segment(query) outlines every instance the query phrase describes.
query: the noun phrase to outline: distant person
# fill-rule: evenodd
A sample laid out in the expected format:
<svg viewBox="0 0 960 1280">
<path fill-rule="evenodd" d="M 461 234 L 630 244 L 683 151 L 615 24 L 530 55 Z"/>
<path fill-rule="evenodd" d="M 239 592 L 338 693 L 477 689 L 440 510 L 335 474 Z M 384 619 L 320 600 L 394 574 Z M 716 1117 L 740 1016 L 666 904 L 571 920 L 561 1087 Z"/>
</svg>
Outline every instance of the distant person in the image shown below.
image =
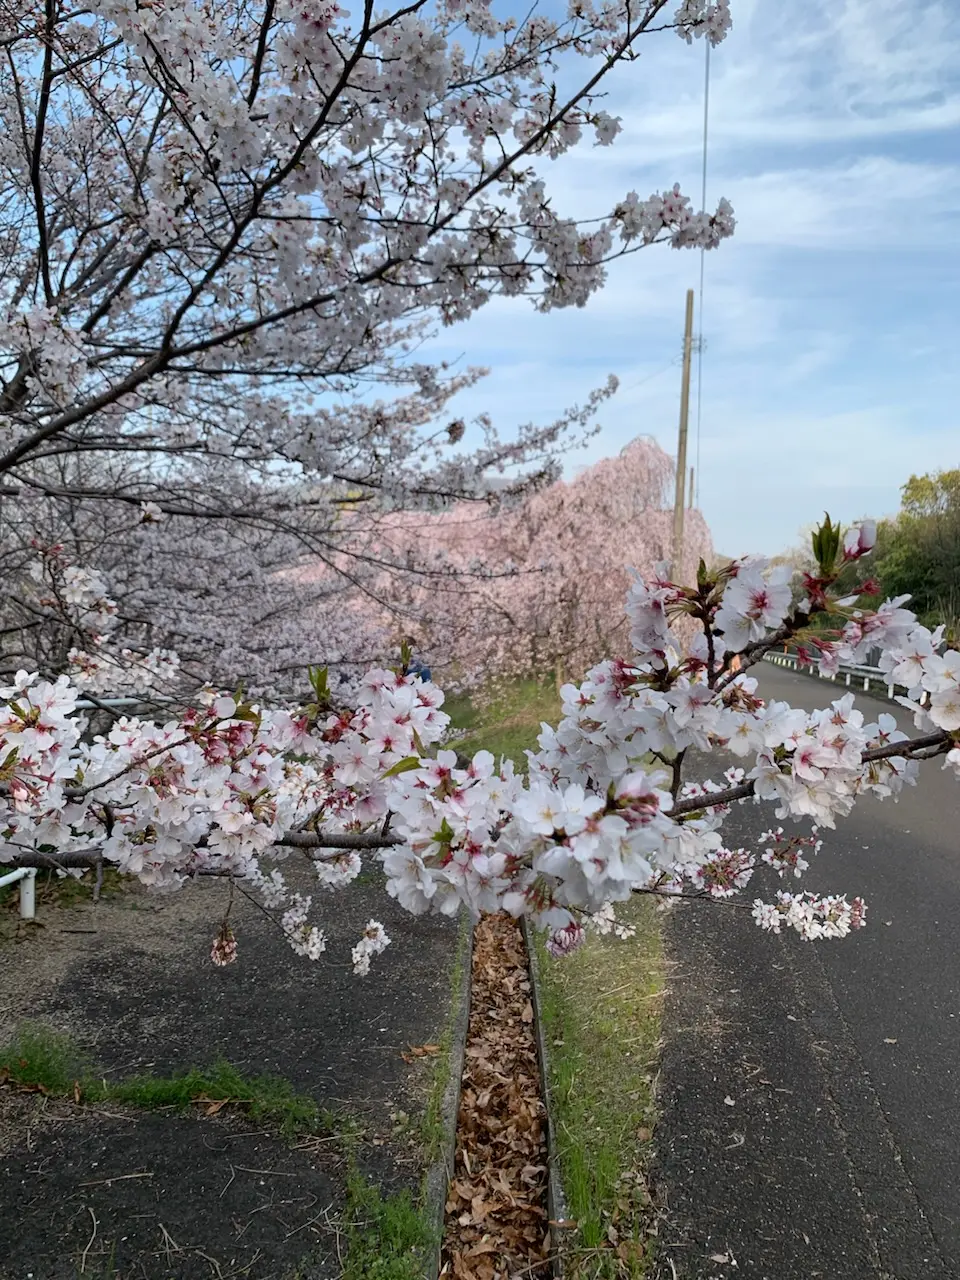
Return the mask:
<svg viewBox="0 0 960 1280">
<path fill-rule="evenodd" d="M 414 653 L 414 642 L 412 637 L 406 637 L 405 644 L 410 654 L 409 658 L 403 669 L 403 676 L 412 675 L 417 676 L 424 682 L 429 682 L 431 678 L 431 668 Z"/>
</svg>

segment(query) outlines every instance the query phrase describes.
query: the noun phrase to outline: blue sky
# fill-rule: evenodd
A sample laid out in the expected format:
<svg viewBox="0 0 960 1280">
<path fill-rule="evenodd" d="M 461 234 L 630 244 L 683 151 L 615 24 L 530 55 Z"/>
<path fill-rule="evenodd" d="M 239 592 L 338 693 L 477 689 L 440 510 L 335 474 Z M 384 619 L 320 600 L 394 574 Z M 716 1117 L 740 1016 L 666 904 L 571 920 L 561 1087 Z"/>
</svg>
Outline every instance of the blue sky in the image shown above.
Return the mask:
<svg viewBox="0 0 960 1280">
<path fill-rule="evenodd" d="M 774 552 L 798 541 L 798 530 L 826 510 L 842 519 L 896 511 L 899 487 L 912 472 L 960 466 L 960 51 L 957 0 L 809 0 L 796 4 L 733 0 L 734 29 L 712 54 L 708 208 L 722 195 L 731 200 L 738 222 L 735 237 L 706 257 L 702 414 L 699 450 L 700 502 L 720 552 Z M 699 281 L 699 255 L 657 246 L 612 265 L 608 285 L 587 307 L 539 316 L 524 301 L 496 300 L 466 324 L 438 335 L 429 351 L 492 367 L 492 373 L 458 403 L 460 412 L 488 409 L 504 432 L 515 422 L 551 420 L 613 372 L 621 379 L 621 392 L 601 410 L 602 430 L 586 450 L 570 456 L 568 470 L 617 451 L 636 434 L 651 433 L 672 453 L 676 447 L 684 293 Z M 675 182 L 700 203 L 704 49 L 666 33 L 649 39 L 639 61 L 610 79 L 605 109 L 622 117 L 624 131 L 611 149 L 585 146 L 544 168 L 557 211 L 580 218 L 606 213 L 632 188 L 644 197 Z"/>
</svg>

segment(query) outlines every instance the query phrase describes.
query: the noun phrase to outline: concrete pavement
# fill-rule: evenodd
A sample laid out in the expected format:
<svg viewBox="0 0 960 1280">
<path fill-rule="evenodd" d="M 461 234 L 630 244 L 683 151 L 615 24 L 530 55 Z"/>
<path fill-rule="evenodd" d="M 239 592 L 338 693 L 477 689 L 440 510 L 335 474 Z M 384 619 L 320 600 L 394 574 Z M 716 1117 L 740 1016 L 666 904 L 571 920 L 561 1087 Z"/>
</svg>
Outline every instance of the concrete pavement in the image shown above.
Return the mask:
<svg viewBox="0 0 960 1280">
<path fill-rule="evenodd" d="M 960 786 L 933 761 L 899 802 L 866 800 L 831 833 L 801 883 L 818 891 L 860 894 L 868 901 L 868 928 L 847 940 L 814 944 L 763 935 L 744 911 L 697 903 L 679 904 L 668 915 L 667 944 L 676 970 L 666 1014 L 658 1182 L 669 1203 L 662 1266 L 692 1280 L 729 1275 L 776 1280 L 877 1277 L 914 1280 L 960 1277 Z M 759 674 L 763 694 L 812 709 L 844 693 L 844 688 L 764 665 Z M 772 807 L 747 805 L 727 821 L 727 836 L 750 847 L 772 820 Z M 910 720 L 893 705 L 862 696 L 857 702 L 870 717 L 885 709 Z M 780 883 L 770 874 L 752 886 L 766 896 Z"/>
</svg>

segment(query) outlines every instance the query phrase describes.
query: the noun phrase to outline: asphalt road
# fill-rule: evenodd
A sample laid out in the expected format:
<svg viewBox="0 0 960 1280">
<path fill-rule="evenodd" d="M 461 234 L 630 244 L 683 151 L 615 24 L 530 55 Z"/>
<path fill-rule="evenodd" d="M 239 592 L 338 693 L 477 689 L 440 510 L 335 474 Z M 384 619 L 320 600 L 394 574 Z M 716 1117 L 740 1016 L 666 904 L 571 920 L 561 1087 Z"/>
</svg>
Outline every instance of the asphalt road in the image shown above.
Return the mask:
<svg viewBox="0 0 960 1280">
<path fill-rule="evenodd" d="M 960 784 L 934 760 L 923 765 L 920 783 L 895 802 L 866 799 L 830 833 L 801 883 L 816 891 L 858 893 L 868 901 L 868 927 L 846 940 L 813 944 L 762 935 L 746 914 L 698 904 L 678 905 L 669 915 L 667 947 L 676 969 L 666 1016 L 659 1179 L 673 1221 L 666 1254 L 682 1277 L 749 1276 L 764 1280 L 881 1277 L 909 1280 L 960 1277 Z M 759 672 L 762 693 L 811 709 L 842 695 L 846 689 L 764 664 Z M 773 817 L 769 807 L 748 805 L 730 818 L 724 832 L 749 846 Z M 870 718 L 889 710 L 910 731 L 909 716 L 894 704 L 863 696 L 857 702 Z M 756 885 L 766 897 L 780 882 Z"/>
</svg>

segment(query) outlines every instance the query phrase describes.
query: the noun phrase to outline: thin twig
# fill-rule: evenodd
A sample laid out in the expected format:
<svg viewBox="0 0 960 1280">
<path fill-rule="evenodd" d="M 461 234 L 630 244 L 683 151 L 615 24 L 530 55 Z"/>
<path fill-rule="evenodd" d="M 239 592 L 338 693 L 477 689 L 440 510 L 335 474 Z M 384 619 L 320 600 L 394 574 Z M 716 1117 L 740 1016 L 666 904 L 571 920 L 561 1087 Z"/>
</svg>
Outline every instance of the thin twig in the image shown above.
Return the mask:
<svg viewBox="0 0 960 1280">
<path fill-rule="evenodd" d="M 93 1230 L 89 1241 L 84 1249 L 81 1257 L 80 1274 L 84 1274 L 88 1254 L 96 1238 L 98 1230 L 98 1222 L 95 1213 L 91 1207 L 87 1205 L 87 1209 L 91 1216 L 93 1224 Z"/>
<path fill-rule="evenodd" d="M 681 901 L 686 902 L 694 901 L 703 902 L 740 909 L 751 910 L 752 908 L 750 904 L 735 901 L 730 898 L 718 898 L 711 896 L 706 890 L 693 893 L 678 893 L 658 888 L 642 887 L 631 890 L 635 894 L 643 894 L 657 897 L 667 902 Z"/>
<path fill-rule="evenodd" d="M 167 1256 L 168 1264 L 172 1253 L 182 1253 L 182 1247 L 175 1241 L 167 1230 L 162 1222 L 159 1224 L 163 1237 L 163 1250 Z"/>
<path fill-rule="evenodd" d="M 530 1274 L 545 1267 L 552 1267 L 552 1265 L 558 1255 L 552 1254 L 543 1259 L 528 1266 L 519 1271 L 512 1273 L 512 1280 L 519 1280 L 520 1277 Z"/>
<path fill-rule="evenodd" d="M 155 1174 L 152 1172 L 137 1172 L 123 1175 L 118 1175 L 93 1181 L 82 1182 L 77 1185 L 84 1187 L 89 1187 L 101 1185 L 109 1185 L 116 1181 L 129 1179 L 152 1178 Z"/>
</svg>

